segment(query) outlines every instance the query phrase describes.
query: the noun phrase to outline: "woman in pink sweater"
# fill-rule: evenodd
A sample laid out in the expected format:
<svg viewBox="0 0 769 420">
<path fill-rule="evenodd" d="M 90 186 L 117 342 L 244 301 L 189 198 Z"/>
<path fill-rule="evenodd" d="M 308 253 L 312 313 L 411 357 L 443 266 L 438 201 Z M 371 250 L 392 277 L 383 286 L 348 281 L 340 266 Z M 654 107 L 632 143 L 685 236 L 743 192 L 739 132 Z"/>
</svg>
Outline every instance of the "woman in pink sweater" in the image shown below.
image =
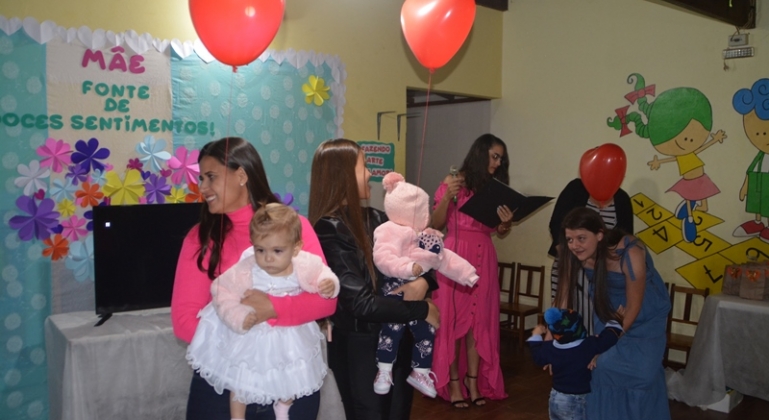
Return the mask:
<svg viewBox="0 0 769 420">
<path fill-rule="evenodd" d="M 198 312 L 211 301 L 210 287 L 213 279 L 238 262 L 243 251 L 251 246 L 249 224 L 256 209 L 262 204 L 278 201 L 270 190 L 261 160 L 255 148 L 242 138 L 224 138 L 207 144 L 201 149 L 198 161 L 200 167 L 199 186 L 206 203 L 205 209 L 201 214 L 200 223 L 191 229 L 183 243 L 177 266 L 171 308 L 171 315 L 175 335 L 187 343 L 191 341 L 198 324 Z M 336 299 L 324 299 L 316 294 L 303 293 L 296 296 L 276 297 L 254 290 L 242 301 L 255 309 L 259 322 L 267 322 L 272 325 L 297 325 L 329 316 L 335 312 Z M 193 376 L 187 408 L 187 420 L 213 420 L 230 418 L 228 391 L 220 395 L 196 372 Z M 296 418 L 313 417 L 319 406 L 319 393 L 295 400 L 289 415 Z M 325 261 L 318 239 L 306 218 L 301 217 L 303 250 L 320 256 Z M 272 406 L 253 405 L 248 407 L 247 419 L 273 416 Z"/>
</svg>

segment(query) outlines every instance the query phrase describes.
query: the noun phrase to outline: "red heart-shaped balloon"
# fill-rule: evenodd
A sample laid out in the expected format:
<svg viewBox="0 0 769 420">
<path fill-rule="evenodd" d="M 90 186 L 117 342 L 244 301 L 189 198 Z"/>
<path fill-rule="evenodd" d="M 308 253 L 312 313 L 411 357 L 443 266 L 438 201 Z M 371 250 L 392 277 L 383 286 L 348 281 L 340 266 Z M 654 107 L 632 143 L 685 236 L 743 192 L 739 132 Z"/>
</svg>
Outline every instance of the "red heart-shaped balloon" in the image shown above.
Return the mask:
<svg viewBox="0 0 769 420">
<path fill-rule="evenodd" d="M 625 176 L 627 163 L 625 154 L 622 148 L 615 144 L 607 143 L 589 150 L 584 153 L 581 159 L 579 168 L 582 181 L 588 192 L 592 198 L 600 203 L 605 203 L 612 199 L 623 181 Z"/>
<path fill-rule="evenodd" d="M 406 0 L 402 6 L 401 15 L 401 22 L 403 33 L 410 48 L 420 63 L 432 72 L 446 64 L 457 52 L 467 37 L 474 22 L 476 7 L 474 0 Z"/>
<path fill-rule="evenodd" d="M 260 56 L 273 40 L 282 22 L 285 6 L 284 0 L 189 0 L 190 13 L 195 30 L 208 51 L 219 61 L 234 67 L 248 64 Z"/>
</svg>

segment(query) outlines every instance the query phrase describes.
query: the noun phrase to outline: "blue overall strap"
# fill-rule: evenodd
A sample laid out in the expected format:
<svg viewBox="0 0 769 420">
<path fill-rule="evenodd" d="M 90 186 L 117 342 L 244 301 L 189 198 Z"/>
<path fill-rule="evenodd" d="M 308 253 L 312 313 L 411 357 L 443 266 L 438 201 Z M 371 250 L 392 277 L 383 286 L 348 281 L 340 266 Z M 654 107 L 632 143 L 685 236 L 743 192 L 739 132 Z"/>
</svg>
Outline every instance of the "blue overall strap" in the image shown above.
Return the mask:
<svg viewBox="0 0 769 420">
<path fill-rule="evenodd" d="M 629 249 L 634 246 L 641 246 L 637 243 L 640 241 L 636 238 L 631 240 L 630 237 L 626 236 L 623 238 L 625 247 L 622 249 L 617 251 L 617 253 L 620 257 L 620 262 L 621 266 L 627 264 L 631 280 L 636 281 L 630 258 L 626 258 Z"/>
</svg>

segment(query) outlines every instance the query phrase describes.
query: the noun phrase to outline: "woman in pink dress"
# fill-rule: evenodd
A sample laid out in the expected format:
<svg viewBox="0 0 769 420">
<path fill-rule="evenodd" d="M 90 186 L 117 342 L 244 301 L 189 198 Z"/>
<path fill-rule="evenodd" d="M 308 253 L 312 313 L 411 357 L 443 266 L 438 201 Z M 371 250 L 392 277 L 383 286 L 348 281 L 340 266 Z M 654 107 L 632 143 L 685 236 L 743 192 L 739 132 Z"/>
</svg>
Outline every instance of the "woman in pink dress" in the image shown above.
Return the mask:
<svg viewBox="0 0 769 420">
<path fill-rule="evenodd" d="M 514 214 L 505 206 L 496 209 L 502 223 L 495 228 L 490 228 L 458 210 L 465 203 L 478 191 L 494 178 L 506 184 L 509 182 L 507 148 L 503 141 L 490 134 L 484 134 L 473 143 L 458 174 L 453 174 L 446 177 L 435 193 L 435 205 L 432 217 L 434 229 L 447 229 L 444 245 L 467 260 L 475 267 L 480 278 L 474 288 L 462 286 L 436 273 L 440 288 L 433 293 L 433 299 L 441 311 L 441 328 L 436 332 L 433 370 L 437 378 L 435 384 L 439 395 L 452 403 L 455 408 L 469 408 L 466 398 L 470 397 L 470 403 L 481 407 L 486 403 L 485 398 L 494 399 L 506 398 L 499 356 L 499 293 L 497 255 L 490 235 L 495 233 L 500 237 L 508 236 Z"/>
</svg>

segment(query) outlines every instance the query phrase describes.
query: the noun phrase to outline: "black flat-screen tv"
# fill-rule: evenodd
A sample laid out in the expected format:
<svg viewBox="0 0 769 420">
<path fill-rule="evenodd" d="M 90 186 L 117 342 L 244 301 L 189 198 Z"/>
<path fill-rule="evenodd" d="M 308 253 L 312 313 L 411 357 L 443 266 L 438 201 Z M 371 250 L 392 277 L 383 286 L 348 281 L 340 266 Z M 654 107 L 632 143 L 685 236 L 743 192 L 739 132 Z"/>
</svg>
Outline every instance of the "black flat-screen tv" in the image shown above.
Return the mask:
<svg viewBox="0 0 769 420">
<path fill-rule="evenodd" d="M 178 203 L 117 206 L 98 206 L 93 208 L 94 270 L 95 310 L 102 318 L 99 325 L 108 319 L 112 313 L 170 306 L 177 261 L 184 237 L 199 219 L 203 203 Z"/>
</svg>

